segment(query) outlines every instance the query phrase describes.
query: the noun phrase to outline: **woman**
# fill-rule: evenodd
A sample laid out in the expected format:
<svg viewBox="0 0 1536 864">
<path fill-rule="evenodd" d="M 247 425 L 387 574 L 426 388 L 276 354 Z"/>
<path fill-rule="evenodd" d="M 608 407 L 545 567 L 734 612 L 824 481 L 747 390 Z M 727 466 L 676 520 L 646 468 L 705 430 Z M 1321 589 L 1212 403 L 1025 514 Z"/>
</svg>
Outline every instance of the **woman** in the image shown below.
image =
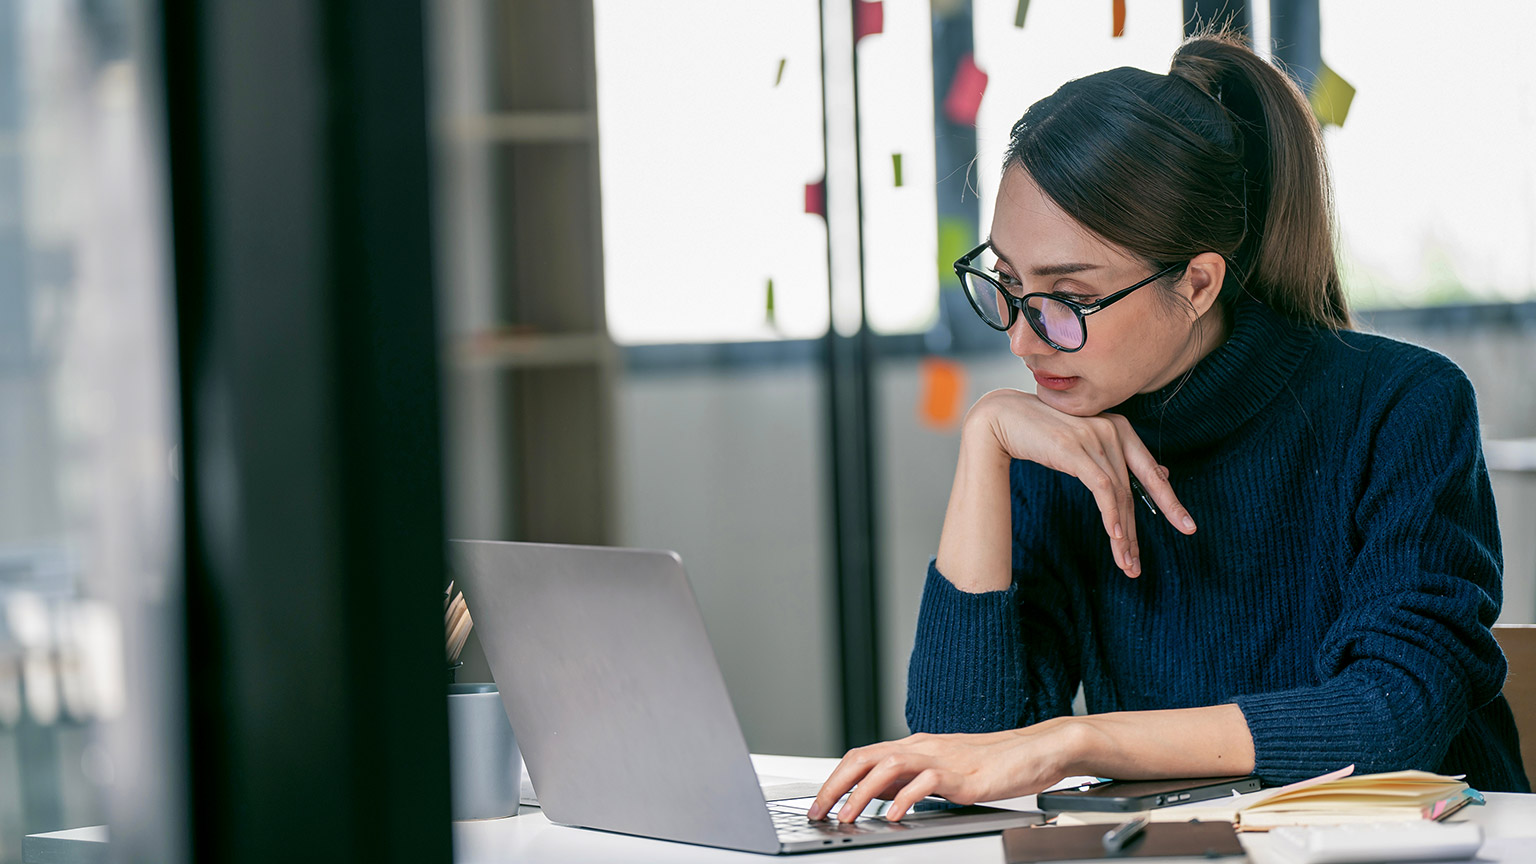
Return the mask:
<svg viewBox="0 0 1536 864">
<path fill-rule="evenodd" d="M 1332 251 L 1328 188 L 1319 132 L 1300 93 L 1283 74 L 1232 37 L 1215 33 L 1186 41 L 1166 76 L 1123 67 L 1070 82 L 1032 107 L 1013 129 L 989 241 L 955 265 L 979 314 L 1007 335 L 1039 387 L 986 393 L 969 411 L 938 552 L 928 574 L 909 673 L 908 720 L 915 736 L 849 751 L 810 811 L 818 819 L 851 788 L 845 822 L 874 797 L 893 798 L 892 820 L 928 794 L 966 803 L 1034 793 L 1071 774 L 1134 779 L 1258 774 L 1270 784 L 1294 781 L 1353 763 L 1360 773 L 1411 768 L 1462 774 L 1479 790 L 1527 790 L 1511 713 L 1500 691 L 1507 667 L 1489 629 L 1501 605 L 1499 538 L 1470 383 L 1451 361 L 1426 349 L 1352 331 Z M 1090 715 L 1073 718 L 1070 704 L 1081 683 Z"/>
</svg>

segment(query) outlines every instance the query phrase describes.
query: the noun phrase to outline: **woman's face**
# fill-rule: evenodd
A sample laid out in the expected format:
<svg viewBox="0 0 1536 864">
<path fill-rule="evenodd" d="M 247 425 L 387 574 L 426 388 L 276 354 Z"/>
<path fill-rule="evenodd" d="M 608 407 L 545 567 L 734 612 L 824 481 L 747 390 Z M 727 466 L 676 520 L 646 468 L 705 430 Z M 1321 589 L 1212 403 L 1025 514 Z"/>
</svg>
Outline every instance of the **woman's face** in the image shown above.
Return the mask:
<svg viewBox="0 0 1536 864">
<path fill-rule="evenodd" d="M 1096 415 L 1139 393 L 1157 390 L 1174 380 L 1220 341 L 1218 333 L 1196 338 L 1196 318 L 1209 310 L 1219 323 L 1220 309 L 1212 309 L 1215 291 L 1198 284 L 1211 275 L 1191 269 L 1175 288 L 1197 308 L 1160 294 L 1168 290 L 1165 284 L 1150 284 L 1085 319 L 1087 339 L 1081 351 L 1059 352 L 1037 336 L 1021 313 L 1009 331 L 1011 349 L 1034 374 L 1039 399 L 1062 412 L 1082 416 Z M 1083 303 L 1112 294 L 1152 275 L 1145 264 L 1084 228 L 1042 192 L 1022 166 L 1010 165 L 1001 183 L 993 219 L 991 245 L 998 258 L 997 269 L 1006 281 L 1017 281 L 1023 288 L 1009 287 L 1021 293 L 1054 293 Z"/>
</svg>

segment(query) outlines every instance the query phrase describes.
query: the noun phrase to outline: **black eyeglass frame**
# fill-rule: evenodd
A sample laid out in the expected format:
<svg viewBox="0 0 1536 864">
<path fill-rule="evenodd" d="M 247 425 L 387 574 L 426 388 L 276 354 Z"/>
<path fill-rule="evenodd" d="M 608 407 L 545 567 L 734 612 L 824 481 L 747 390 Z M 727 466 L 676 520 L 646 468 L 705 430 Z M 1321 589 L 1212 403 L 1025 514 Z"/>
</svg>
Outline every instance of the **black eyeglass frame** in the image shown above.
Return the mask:
<svg viewBox="0 0 1536 864">
<path fill-rule="evenodd" d="M 1087 337 L 1086 316 L 1096 313 L 1126 297 L 1135 291 L 1188 265 L 1187 261 L 1173 264 L 1130 286 L 1090 303 L 1083 303 L 1046 292 L 1034 292 L 1016 297 L 985 271 L 971 266 L 971 262 L 990 246 L 990 242 L 984 242 L 954 262 L 955 272 L 962 285 L 962 290 L 973 309 L 989 327 L 1005 333 L 1014 325 L 1031 297 L 1038 297 L 1064 304 L 1074 312 L 1083 335 L 1083 343 L 1074 348 L 1062 346 L 1046 334 L 1043 326 L 1031 315 L 1024 316 L 1035 334 L 1056 350 L 1068 353 L 1079 351 L 1086 346 Z M 966 285 L 965 275 L 968 273 L 983 279 L 994 286 L 1009 308 L 1009 315 L 1006 324 L 1000 327 L 990 320 Z"/>
</svg>

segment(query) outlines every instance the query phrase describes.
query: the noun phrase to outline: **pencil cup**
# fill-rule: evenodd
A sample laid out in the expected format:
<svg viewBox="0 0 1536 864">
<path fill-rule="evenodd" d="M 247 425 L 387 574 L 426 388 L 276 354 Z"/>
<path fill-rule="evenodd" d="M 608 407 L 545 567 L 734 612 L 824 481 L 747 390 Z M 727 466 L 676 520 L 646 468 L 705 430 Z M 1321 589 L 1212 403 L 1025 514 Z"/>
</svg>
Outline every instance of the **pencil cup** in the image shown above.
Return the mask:
<svg viewBox="0 0 1536 864">
<path fill-rule="evenodd" d="M 448 704 L 452 808 L 452 819 L 457 820 L 498 818 L 517 814 L 521 768 L 521 757 L 497 687 L 494 683 L 449 684 Z"/>
</svg>

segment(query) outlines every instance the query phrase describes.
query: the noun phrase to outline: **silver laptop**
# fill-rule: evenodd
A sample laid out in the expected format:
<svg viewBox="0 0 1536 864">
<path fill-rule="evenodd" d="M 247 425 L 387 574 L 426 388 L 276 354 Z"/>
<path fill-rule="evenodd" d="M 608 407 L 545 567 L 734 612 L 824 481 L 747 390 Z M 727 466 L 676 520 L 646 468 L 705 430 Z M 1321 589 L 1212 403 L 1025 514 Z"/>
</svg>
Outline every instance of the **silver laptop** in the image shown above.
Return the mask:
<svg viewBox="0 0 1536 864">
<path fill-rule="evenodd" d="M 1041 822 L 1040 814 L 961 805 L 929 798 L 899 823 L 887 823 L 874 805 L 851 825 L 809 821 L 804 814 L 810 800 L 768 801 L 760 785 L 681 561 L 674 552 L 474 541 L 452 541 L 453 564 L 545 815 L 556 823 L 771 855 L 992 832 Z"/>
</svg>

